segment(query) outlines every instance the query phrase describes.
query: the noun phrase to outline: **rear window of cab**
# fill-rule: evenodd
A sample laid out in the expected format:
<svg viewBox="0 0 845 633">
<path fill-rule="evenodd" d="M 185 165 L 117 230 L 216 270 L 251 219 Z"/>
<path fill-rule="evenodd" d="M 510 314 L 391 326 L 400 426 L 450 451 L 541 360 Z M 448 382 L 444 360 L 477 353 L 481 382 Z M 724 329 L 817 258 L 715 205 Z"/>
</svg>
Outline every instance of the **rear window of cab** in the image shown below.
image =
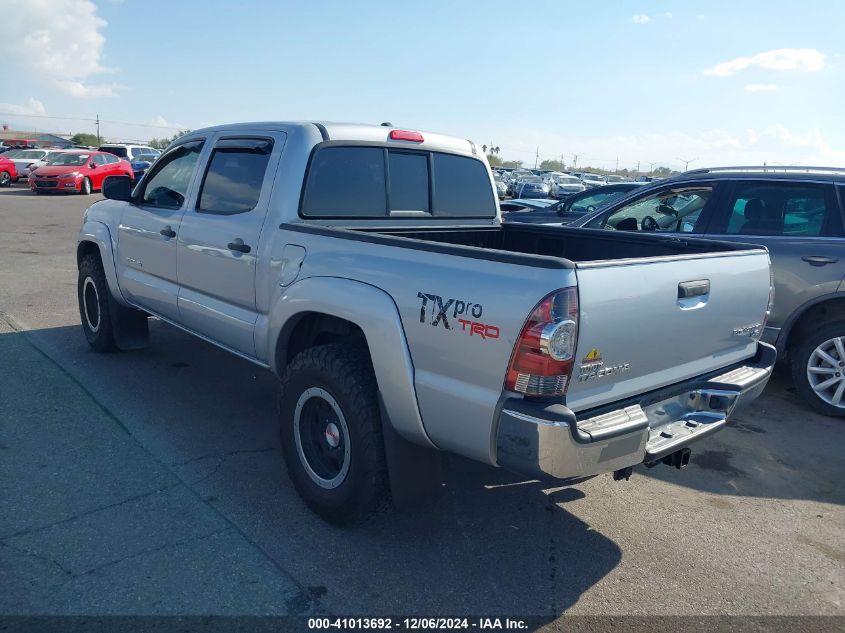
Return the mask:
<svg viewBox="0 0 845 633">
<path fill-rule="evenodd" d="M 325 146 L 317 149 L 312 158 L 303 191 L 300 211 L 302 216 L 317 218 L 376 218 L 389 216 L 491 218 L 496 216 L 495 196 L 486 167 L 479 159 L 439 152 L 388 148 L 379 146 Z"/>
</svg>

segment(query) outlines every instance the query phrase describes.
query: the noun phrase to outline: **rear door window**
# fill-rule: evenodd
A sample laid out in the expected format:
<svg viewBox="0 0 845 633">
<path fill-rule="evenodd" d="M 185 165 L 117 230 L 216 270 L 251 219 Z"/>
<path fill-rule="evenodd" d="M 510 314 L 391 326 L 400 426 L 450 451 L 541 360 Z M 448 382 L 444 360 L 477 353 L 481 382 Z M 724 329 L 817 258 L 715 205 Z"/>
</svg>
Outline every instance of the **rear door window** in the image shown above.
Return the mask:
<svg viewBox="0 0 845 633">
<path fill-rule="evenodd" d="M 197 211 L 201 213 L 224 215 L 232 215 L 251 211 L 258 202 L 273 146 L 272 139 L 223 139 L 216 144 L 209 161 L 198 199 Z"/>
<path fill-rule="evenodd" d="M 813 183 L 739 183 L 734 188 L 728 202 L 729 215 L 716 232 L 731 235 L 763 235 L 809 237 L 827 235 L 841 235 L 841 221 L 828 185 Z"/>
</svg>

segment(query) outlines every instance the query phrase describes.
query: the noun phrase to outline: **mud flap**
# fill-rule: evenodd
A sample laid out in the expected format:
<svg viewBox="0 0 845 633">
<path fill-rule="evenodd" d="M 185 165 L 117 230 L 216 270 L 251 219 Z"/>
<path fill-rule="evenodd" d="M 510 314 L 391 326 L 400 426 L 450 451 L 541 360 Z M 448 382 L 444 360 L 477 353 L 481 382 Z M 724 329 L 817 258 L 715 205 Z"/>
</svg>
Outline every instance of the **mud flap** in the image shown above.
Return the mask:
<svg viewBox="0 0 845 633">
<path fill-rule="evenodd" d="M 439 451 L 423 447 L 408 441 L 399 435 L 394 429 L 387 414 L 380 393 L 379 402 L 391 494 L 393 503 L 396 508 L 402 510 L 422 505 L 437 498 L 443 494 L 444 490 L 441 455 Z"/>
<path fill-rule="evenodd" d="M 115 343 L 118 348 L 124 351 L 144 349 L 149 346 L 148 314 L 138 310 L 122 306 L 109 294 L 109 307 Z"/>
</svg>

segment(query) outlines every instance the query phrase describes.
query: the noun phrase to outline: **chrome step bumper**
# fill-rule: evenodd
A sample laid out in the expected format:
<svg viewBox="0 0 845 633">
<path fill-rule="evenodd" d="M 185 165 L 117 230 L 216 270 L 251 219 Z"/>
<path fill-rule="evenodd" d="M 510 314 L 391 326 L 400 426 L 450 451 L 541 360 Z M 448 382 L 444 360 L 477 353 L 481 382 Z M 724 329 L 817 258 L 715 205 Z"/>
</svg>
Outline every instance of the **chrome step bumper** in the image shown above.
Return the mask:
<svg viewBox="0 0 845 633">
<path fill-rule="evenodd" d="M 568 479 L 583 477 L 625 468 L 644 462 L 656 461 L 721 429 L 735 410 L 759 397 L 768 382 L 776 357 L 775 347 L 759 342 L 757 356 L 713 375 L 698 377 L 640 396 L 636 402 L 624 401 L 595 411 L 581 412 L 577 415 L 562 403 L 538 402 L 512 397 L 503 402 L 496 432 L 497 463 L 501 466 L 529 476 Z"/>
</svg>

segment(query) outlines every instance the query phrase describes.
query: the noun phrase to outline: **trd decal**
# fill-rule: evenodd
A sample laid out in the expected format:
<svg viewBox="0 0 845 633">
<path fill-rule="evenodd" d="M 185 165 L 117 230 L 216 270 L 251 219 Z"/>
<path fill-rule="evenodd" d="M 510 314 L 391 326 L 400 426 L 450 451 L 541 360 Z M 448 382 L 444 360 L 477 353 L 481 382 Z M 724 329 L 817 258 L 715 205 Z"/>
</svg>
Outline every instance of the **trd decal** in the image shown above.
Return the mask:
<svg viewBox="0 0 845 633">
<path fill-rule="evenodd" d="M 477 336 L 484 340 L 499 338 L 500 331 L 498 327 L 459 317 L 471 316 L 475 319 L 482 317 L 483 309 L 481 304 L 451 298 L 444 301 L 440 295 L 418 292 L 418 297 L 421 301 L 420 312 L 420 323 L 424 324 L 428 322 L 433 327 L 443 326 L 447 330 L 466 332 L 470 336 Z"/>
</svg>

